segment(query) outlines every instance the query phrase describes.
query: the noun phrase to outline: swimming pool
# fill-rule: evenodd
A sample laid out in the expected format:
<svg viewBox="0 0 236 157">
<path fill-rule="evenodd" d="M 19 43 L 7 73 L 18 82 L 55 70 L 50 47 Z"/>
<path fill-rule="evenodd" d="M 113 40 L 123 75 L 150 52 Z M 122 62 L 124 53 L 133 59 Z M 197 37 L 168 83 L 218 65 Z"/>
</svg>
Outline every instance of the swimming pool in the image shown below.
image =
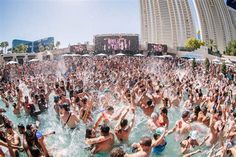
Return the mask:
<svg viewBox="0 0 236 157">
<path fill-rule="evenodd" d="M 58 151 L 59 151 L 62 156 L 69 157 L 83 157 L 92 156 L 85 148 L 88 146 L 84 142 L 85 128 L 87 127 L 81 123 L 79 125 L 79 129 L 73 130 L 74 131 L 67 129 L 63 128 L 55 113 L 52 105 L 50 105 L 48 111 L 39 116 L 40 122 L 41 122 L 39 130 L 43 133 L 47 133 L 52 131 L 56 131 L 56 135 L 52 135 L 46 138 L 46 143 L 49 149 L 53 153 L 54 157 Z M 148 119 L 147 117 L 143 116 L 141 109 L 138 108 L 136 112 L 136 119 L 134 127 L 130 135 L 130 145 L 134 142 L 139 142 L 140 138 L 146 136 L 152 137 L 152 132 L 150 132 L 146 123 Z M 179 145 L 180 141 L 174 141 L 174 133 L 166 138 L 167 142 L 166 148 L 162 154 L 157 156 L 166 157 L 170 157 L 181 156 L 180 149 Z M 29 124 L 33 122 L 33 118 L 23 116 L 18 119 L 12 112 L 12 108 L 6 108 L 2 101 L 0 101 L 0 106 L 6 109 L 7 112 L 5 113 L 16 126 L 18 123 Z M 170 108 L 168 115 L 170 123 L 169 129 L 173 127 L 176 121 L 180 116 L 182 112 L 182 108 Z M 131 151 L 127 144 L 122 146 L 127 152 Z M 206 156 L 205 152 L 194 156 Z M 119 108 L 122 107 L 122 104 L 117 104 L 115 108 Z M 109 155 L 101 155 L 97 154 L 96 157 L 104 157 Z M 52 100 L 53 94 L 50 95 L 50 100 Z M 115 145 L 119 145 L 117 140 Z M 21 154 L 22 157 L 27 155 Z M 153 154 L 150 156 L 155 157 Z M 53 104 L 50 101 L 49 104 Z M 157 106 L 156 108 L 157 112 L 158 110 Z M 129 115 L 126 117 L 130 117 Z"/>
</svg>

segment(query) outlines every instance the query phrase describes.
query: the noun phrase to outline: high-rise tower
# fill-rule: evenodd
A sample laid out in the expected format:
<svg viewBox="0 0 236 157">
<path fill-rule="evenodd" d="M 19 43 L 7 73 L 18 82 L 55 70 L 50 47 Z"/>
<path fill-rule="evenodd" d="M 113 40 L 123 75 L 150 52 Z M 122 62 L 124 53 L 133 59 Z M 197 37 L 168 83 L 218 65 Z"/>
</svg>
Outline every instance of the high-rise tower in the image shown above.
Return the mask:
<svg viewBox="0 0 236 157">
<path fill-rule="evenodd" d="M 141 8 L 141 18 L 142 24 L 141 29 L 142 27 L 141 33 L 143 43 L 149 42 L 166 44 L 170 47 L 184 46 L 186 40 L 191 37 L 195 37 L 195 29 L 193 23 L 192 15 L 188 0 L 140 0 Z"/>
</svg>

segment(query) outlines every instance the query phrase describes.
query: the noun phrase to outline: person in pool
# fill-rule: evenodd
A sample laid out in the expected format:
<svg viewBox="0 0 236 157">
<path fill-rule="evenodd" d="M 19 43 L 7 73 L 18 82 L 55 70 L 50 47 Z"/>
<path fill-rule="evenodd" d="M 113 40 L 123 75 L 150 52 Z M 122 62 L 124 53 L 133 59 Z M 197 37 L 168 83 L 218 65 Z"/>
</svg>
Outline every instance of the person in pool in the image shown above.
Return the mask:
<svg viewBox="0 0 236 157">
<path fill-rule="evenodd" d="M 128 120 L 126 119 L 125 118 L 128 112 L 129 112 L 129 108 L 127 108 L 126 112 L 121 116 L 118 122 L 118 123 L 115 128 L 115 134 L 119 141 L 122 142 L 128 141 L 130 132 L 131 132 L 132 127 L 133 128 L 135 117 L 135 110 L 133 107 L 131 110 L 133 114 L 132 119 L 131 117 L 131 122 L 128 126 Z"/>
<path fill-rule="evenodd" d="M 161 154 L 164 151 L 167 144 L 166 140 L 165 139 L 166 131 L 166 127 L 164 128 L 160 128 L 156 129 L 156 131 L 153 136 L 154 139 L 152 141 L 152 148 L 153 146 L 152 152 L 157 155 Z"/>
<path fill-rule="evenodd" d="M 90 145 L 94 145 L 94 148 L 96 149 L 92 149 L 92 153 L 94 154 L 99 153 L 105 153 L 110 152 L 113 146 L 114 142 L 115 139 L 113 134 L 110 131 L 110 130 L 109 126 L 108 126 L 104 124 L 100 127 L 100 129 L 101 135 L 99 137 L 89 138 L 86 139 L 85 142 Z"/>
<path fill-rule="evenodd" d="M 67 126 L 72 129 L 76 128 L 76 127 L 79 122 L 79 117 L 73 113 L 70 112 L 70 108 L 68 104 L 62 104 L 64 105 L 60 105 L 59 108 L 60 115 L 60 119 L 64 126 Z"/>
<path fill-rule="evenodd" d="M 23 124 L 19 124 L 18 126 L 18 130 L 20 134 L 22 134 L 23 137 L 22 138 L 23 142 L 22 140 L 23 147 L 28 157 L 33 157 L 29 148 L 28 144 L 26 140 L 26 133 L 25 126 Z"/>
<path fill-rule="evenodd" d="M 149 157 L 150 154 L 152 149 L 152 139 L 149 137 L 144 137 L 139 141 L 141 142 L 132 144 L 133 150 L 134 153 L 132 154 L 126 154 L 125 157 Z"/>
<path fill-rule="evenodd" d="M 6 130 L 6 139 L 8 144 L 11 145 L 16 146 L 20 146 L 20 138 L 17 133 L 13 130 L 12 126 L 8 124 L 8 125 L 5 126 Z M 19 153 L 17 149 L 12 149 L 14 150 L 10 151 L 11 156 L 19 156 Z"/>
<path fill-rule="evenodd" d="M 204 142 L 199 143 L 197 140 L 198 136 L 198 132 L 194 130 L 195 131 L 191 131 L 188 137 L 184 140 L 180 142 L 181 152 L 183 154 L 187 154 L 193 152 L 194 147 L 199 146 L 200 146 L 205 142 L 206 138 L 202 141 Z"/>
<path fill-rule="evenodd" d="M 110 157 L 125 157 L 125 153 L 122 148 L 118 147 L 114 147 L 116 148 L 113 148 L 110 154 Z"/>
<path fill-rule="evenodd" d="M 157 119 L 158 121 L 159 113 L 155 112 L 154 111 L 151 115 L 151 118 L 147 121 L 148 127 L 151 131 L 155 131 L 158 127 L 158 125 L 156 123 Z"/>
<path fill-rule="evenodd" d="M 94 130 L 96 130 L 99 126 L 102 121 L 104 124 L 109 124 L 110 121 L 114 120 L 118 120 L 120 116 L 124 109 L 121 110 L 118 114 L 114 115 L 114 108 L 112 106 L 108 106 L 104 112 L 102 112 L 102 113 L 99 117 L 94 126 Z"/>
<path fill-rule="evenodd" d="M 182 118 L 176 122 L 175 126 L 170 130 L 169 130 L 168 134 L 170 134 L 174 132 L 176 132 L 181 135 L 189 134 L 189 133 L 192 129 L 189 121 L 190 119 L 190 115 L 189 111 L 184 111 L 182 114 Z"/>
<path fill-rule="evenodd" d="M 157 119 L 156 123 L 158 127 L 162 127 L 166 126 L 168 129 L 169 124 L 169 120 L 167 115 L 168 113 L 168 111 L 166 107 L 162 107 L 160 110 L 160 114 Z"/>
</svg>

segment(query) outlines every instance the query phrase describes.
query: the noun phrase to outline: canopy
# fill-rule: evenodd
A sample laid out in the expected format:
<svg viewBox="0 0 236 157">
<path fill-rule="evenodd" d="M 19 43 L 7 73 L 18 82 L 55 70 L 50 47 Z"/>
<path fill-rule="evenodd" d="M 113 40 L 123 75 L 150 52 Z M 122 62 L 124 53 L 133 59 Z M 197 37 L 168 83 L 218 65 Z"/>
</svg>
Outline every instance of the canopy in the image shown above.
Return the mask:
<svg viewBox="0 0 236 157">
<path fill-rule="evenodd" d="M 38 59 L 33 59 L 28 62 L 36 62 L 40 60 Z"/>
<path fill-rule="evenodd" d="M 144 55 L 142 54 L 135 54 L 134 56 L 140 57 L 144 57 Z"/>
<path fill-rule="evenodd" d="M 81 56 L 85 57 L 90 57 L 90 55 L 88 54 L 85 54 Z"/>
<path fill-rule="evenodd" d="M 125 56 L 125 54 L 121 53 L 119 53 L 114 56 Z"/>
<path fill-rule="evenodd" d="M 95 56 L 108 56 L 106 54 L 102 53 L 98 54 Z"/>
<path fill-rule="evenodd" d="M 173 56 L 169 55 L 163 55 L 164 58 L 173 58 Z"/>
<path fill-rule="evenodd" d="M 228 64 L 232 64 L 232 61 L 229 59 L 228 59 L 224 61 L 226 62 L 224 63 Z"/>
<path fill-rule="evenodd" d="M 62 57 L 73 57 L 73 54 L 63 54 Z"/>
<path fill-rule="evenodd" d="M 71 54 L 72 57 L 79 57 L 81 55 L 77 54 Z"/>
<path fill-rule="evenodd" d="M 214 59 L 211 61 L 216 62 L 222 62 L 218 59 Z"/>
<path fill-rule="evenodd" d="M 17 64 L 19 63 L 15 61 L 11 61 L 6 64 Z"/>
</svg>

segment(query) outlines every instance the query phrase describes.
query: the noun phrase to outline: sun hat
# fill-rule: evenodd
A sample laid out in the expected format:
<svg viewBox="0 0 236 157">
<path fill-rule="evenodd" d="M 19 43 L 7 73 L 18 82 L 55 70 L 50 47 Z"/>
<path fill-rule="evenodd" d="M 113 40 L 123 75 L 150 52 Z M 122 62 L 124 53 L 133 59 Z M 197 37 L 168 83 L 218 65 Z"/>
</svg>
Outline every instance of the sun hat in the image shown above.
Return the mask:
<svg viewBox="0 0 236 157">
<path fill-rule="evenodd" d="M 196 140 L 198 137 L 198 132 L 196 131 L 191 131 L 189 135 L 191 139 Z"/>
<path fill-rule="evenodd" d="M 164 133 L 165 129 L 166 128 L 160 127 L 158 128 L 157 128 L 155 133 L 159 135 L 162 135 Z"/>
</svg>

